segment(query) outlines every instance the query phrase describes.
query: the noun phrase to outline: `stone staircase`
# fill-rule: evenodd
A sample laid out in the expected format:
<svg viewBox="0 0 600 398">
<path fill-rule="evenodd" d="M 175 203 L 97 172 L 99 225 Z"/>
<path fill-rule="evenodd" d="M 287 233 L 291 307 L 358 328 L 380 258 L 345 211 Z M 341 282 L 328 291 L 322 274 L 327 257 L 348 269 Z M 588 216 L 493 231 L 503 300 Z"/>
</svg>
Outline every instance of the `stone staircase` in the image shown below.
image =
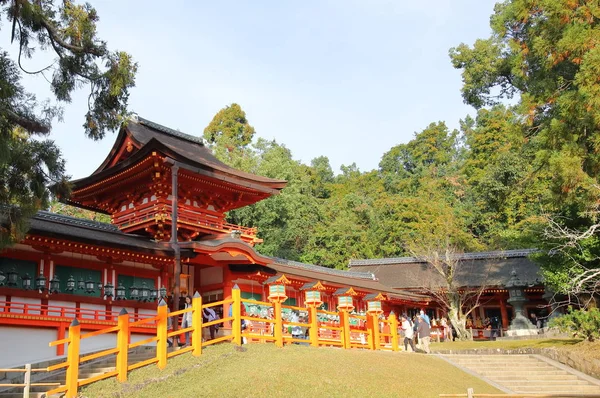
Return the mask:
<svg viewBox="0 0 600 398">
<path fill-rule="evenodd" d="M 457 354 L 453 355 L 447 354 L 440 357 L 470 373 L 482 378 L 491 384 L 507 393 L 569 394 L 571 396 L 591 396 L 600 397 L 600 381 L 550 359 L 537 355 L 463 355 Z"/>
<path fill-rule="evenodd" d="M 116 358 L 114 354 L 109 356 L 81 364 L 79 370 L 79 378 L 80 380 L 103 374 L 107 372 L 115 370 L 115 366 Z M 64 369 L 51 372 L 38 372 L 32 373 L 31 379 L 31 383 L 59 383 L 64 386 L 66 374 Z M 155 347 L 139 347 L 129 352 L 128 361 L 130 365 L 150 358 L 156 355 Z M 23 387 L 5 387 L 0 390 L 0 398 L 23 398 Z M 56 387 L 51 386 L 30 387 L 30 398 L 46 398 L 46 392 Z M 19 373 L 15 373 L 10 375 L 11 379 L 5 380 L 0 383 L 22 383 L 23 375 Z M 32 364 L 32 369 L 45 367 L 48 364 Z M 62 393 L 47 397 L 49 398 L 62 397 Z"/>
</svg>

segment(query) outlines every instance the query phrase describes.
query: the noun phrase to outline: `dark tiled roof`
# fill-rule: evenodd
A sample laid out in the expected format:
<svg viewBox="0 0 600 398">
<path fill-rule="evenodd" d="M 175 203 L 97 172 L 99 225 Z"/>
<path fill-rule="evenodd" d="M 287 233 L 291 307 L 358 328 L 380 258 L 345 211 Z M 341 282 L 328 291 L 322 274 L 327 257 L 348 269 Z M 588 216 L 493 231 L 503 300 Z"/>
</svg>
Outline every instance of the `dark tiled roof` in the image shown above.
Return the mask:
<svg viewBox="0 0 600 398">
<path fill-rule="evenodd" d="M 28 233 L 34 234 L 72 240 L 78 242 L 83 242 L 114 247 L 128 248 L 137 251 L 143 251 L 155 253 L 170 253 L 171 249 L 159 243 L 142 236 L 123 233 L 114 225 L 57 214 L 45 211 L 39 211 L 30 221 L 30 227 Z"/>
<path fill-rule="evenodd" d="M 138 116 L 133 120 L 137 119 L 139 123 L 151 128 L 173 136 L 182 139 L 192 142 L 197 144 L 204 145 L 204 142 L 202 138 L 193 136 L 167 127 Z"/>
<path fill-rule="evenodd" d="M 133 139 L 142 145 L 149 143 L 153 138 L 164 145 L 176 154 L 181 162 L 195 166 L 208 168 L 238 177 L 264 184 L 270 185 L 274 184 L 281 188 L 285 187 L 286 181 L 282 180 L 278 180 L 256 175 L 232 168 L 219 160 L 212 154 L 211 150 L 204 145 L 202 139 L 185 134 L 142 118 L 138 117 L 138 121 L 133 120 L 128 123 L 125 130 L 130 133 Z"/>
<path fill-rule="evenodd" d="M 46 211 L 40 211 L 36 214 L 35 218 L 41 220 L 46 220 L 67 225 L 83 227 L 91 229 L 121 233 L 118 227 L 112 224 L 104 223 L 96 221 L 77 218 L 73 217 L 50 212 Z"/>
<path fill-rule="evenodd" d="M 518 250 L 495 251 L 483 252 L 461 253 L 451 257 L 461 260 L 497 259 L 521 257 L 525 257 L 534 252 L 538 249 L 520 249 Z M 426 263 L 426 260 L 415 257 L 399 257 L 395 258 L 365 259 L 354 259 L 350 260 L 349 267 L 376 265 L 397 264 Z"/>
<path fill-rule="evenodd" d="M 351 271 L 334 269 L 316 265 L 302 263 L 300 262 L 274 257 L 266 256 L 272 259 L 279 264 L 292 266 L 296 268 L 300 268 L 309 271 L 313 271 L 326 274 L 361 279 L 376 280 L 375 276 L 371 272 L 367 271 Z"/>
<path fill-rule="evenodd" d="M 319 281 L 314 281 L 312 282 L 308 282 L 306 283 L 301 287 L 300 288 L 301 291 L 312 289 L 314 287 L 318 284 L 319 284 Z"/>
<path fill-rule="evenodd" d="M 393 293 L 395 298 L 411 301 L 424 301 L 429 299 L 428 297 L 418 294 L 396 290 L 388 285 L 383 284 L 375 278 L 371 272 L 362 272 L 338 270 L 315 265 L 306 264 L 278 258 L 270 257 L 274 262 L 266 266 L 278 272 L 288 275 L 292 275 L 308 279 L 319 280 L 326 284 L 331 285 L 346 286 L 342 289 L 346 290 L 350 287 L 357 289 L 388 294 Z"/>
<path fill-rule="evenodd" d="M 542 278 L 538 265 L 526 257 L 523 250 L 521 255 L 514 253 L 508 256 L 490 255 L 477 256 L 475 252 L 470 256 L 466 256 L 461 260 L 455 276 L 455 280 L 458 286 L 468 287 L 481 286 L 492 286 L 503 287 L 510 279 L 512 269 L 516 271 L 520 280 L 532 284 L 541 284 Z M 355 265 L 351 268 L 358 271 L 368 271 L 373 272 L 380 282 L 388 286 L 399 289 L 414 289 L 424 287 L 444 286 L 444 281 L 440 274 L 431 266 L 422 260 L 408 261 L 404 257 L 402 261 L 394 262 L 389 258 L 379 264 Z"/>
</svg>

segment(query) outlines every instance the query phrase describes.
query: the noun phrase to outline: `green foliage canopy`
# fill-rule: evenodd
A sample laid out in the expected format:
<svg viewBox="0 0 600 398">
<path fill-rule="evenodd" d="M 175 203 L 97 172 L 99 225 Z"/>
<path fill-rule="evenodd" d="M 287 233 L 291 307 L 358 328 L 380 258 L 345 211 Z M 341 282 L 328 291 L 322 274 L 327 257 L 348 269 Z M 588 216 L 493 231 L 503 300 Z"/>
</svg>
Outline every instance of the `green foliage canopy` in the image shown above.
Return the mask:
<svg viewBox="0 0 600 398">
<path fill-rule="evenodd" d="M 71 1 L 53 1 L 1 0 L 0 11 L 11 22 L 10 28 L 5 31 L 19 47 L 17 59 L 12 59 L 6 51 L 0 50 L 0 205 L 0 219 L 0 247 L 18 240 L 25 230 L 26 220 L 41 208 L 47 208 L 50 197 L 48 186 L 53 183 L 54 194 L 67 195 L 69 190 L 66 181 L 64 163 L 59 150 L 52 141 L 44 138 L 49 134 L 53 122 L 62 115 L 60 104 L 70 102 L 73 91 L 84 85 L 89 85 L 88 108 L 83 126 L 85 134 L 92 139 L 101 139 L 108 131 L 117 129 L 127 116 L 127 102 L 130 88 L 134 86 L 137 65 L 128 53 L 116 51 L 112 53 L 96 34 L 97 13 L 90 4 L 78 5 Z M 42 74 L 49 80 L 55 101 L 38 102 L 35 95 L 26 91 L 21 83 L 22 72 L 29 74 Z M 37 71 L 28 71 L 23 68 L 22 58 L 32 58 L 37 50 L 46 50 L 55 55 L 55 59 L 49 66 Z"/>
</svg>

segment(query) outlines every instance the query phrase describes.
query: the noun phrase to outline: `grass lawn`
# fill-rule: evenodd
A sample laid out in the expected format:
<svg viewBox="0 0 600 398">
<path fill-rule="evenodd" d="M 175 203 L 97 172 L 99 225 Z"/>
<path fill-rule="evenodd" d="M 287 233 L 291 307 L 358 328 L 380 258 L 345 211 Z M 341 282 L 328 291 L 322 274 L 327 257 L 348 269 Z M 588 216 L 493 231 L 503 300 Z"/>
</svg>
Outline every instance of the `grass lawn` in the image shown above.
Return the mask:
<svg viewBox="0 0 600 398">
<path fill-rule="evenodd" d="M 334 348 L 317 348 L 295 345 L 278 349 L 272 344 L 253 344 L 244 346 L 248 351 L 238 352 L 229 342 L 203 349 L 203 356 L 193 357 L 190 352 L 169 360 L 166 368 L 161 372 L 153 365 L 130 372 L 128 383 L 119 383 L 113 378 L 95 383 L 82 389 L 82 396 L 91 398 L 110 397 L 198 397 L 202 396 L 223 397 L 249 397 L 266 396 L 270 397 L 343 396 L 432 398 L 441 393 L 466 393 L 468 387 L 472 387 L 479 393 L 501 393 L 495 388 L 431 355 L 360 350 L 345 350 Z"/>
</svg>

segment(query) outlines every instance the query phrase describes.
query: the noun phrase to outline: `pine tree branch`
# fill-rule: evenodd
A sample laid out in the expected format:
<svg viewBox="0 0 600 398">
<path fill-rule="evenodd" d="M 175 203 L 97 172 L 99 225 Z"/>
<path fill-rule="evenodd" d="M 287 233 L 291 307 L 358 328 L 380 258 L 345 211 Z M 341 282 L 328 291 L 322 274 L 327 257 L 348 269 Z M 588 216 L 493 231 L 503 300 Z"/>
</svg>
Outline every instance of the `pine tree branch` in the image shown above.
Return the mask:
<svg viewBox="0 0 600 398">
<path fill-rule="evenodd" d="M 9 109 L 4 109 L 2 112 L 3 115 L 13 123 L 18 125 L 22 127 L 29 132 L 34 133 L 45 135 L 50 132 L 49 126 L 39 122 L 22 116 Z"/>
</svg>

